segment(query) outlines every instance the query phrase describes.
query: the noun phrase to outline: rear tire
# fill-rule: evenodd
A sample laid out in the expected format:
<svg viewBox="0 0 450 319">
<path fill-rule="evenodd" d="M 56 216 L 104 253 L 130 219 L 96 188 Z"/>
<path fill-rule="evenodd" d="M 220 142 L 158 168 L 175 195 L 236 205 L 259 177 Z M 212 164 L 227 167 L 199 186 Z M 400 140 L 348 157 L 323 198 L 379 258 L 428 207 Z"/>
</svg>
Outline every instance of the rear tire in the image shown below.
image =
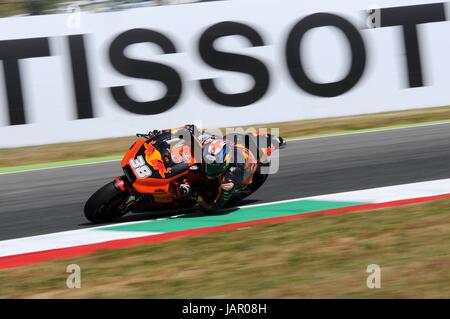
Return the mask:
<svg viewBox="0 0 450 319">
<path fill-rule="evenodd" d="M 126 212 L 123 212 L 120 208 L 120 206 L 128 196 L 128 194 L 120 191 L 115 187 L 114 182 L 112 182 L 107 184 L 95 192 L 88 200 L 85 205 L 84 210 L 84 214 L 86 218 L 90 221 L 94 223 L 101 223 L 110 222 L 126 214 Z"/>
<path fill-rule="evenodd" d="M 267 180 L 268 176 L 267 174 L 261 174 L 258 168 L 258 171 L 254 174 L 252 182 L 248 187 L 251 192 L 242 196 L 241 195 L 241 200 L 251 195 L 257 191 L 265 182 Z"/>
<path fill-rule="evenodd" d="M 247 186 L 250 192 L 248 193 L 241 193 L 237 196 L 231 199 L 227 205 L 228 206 L 233 206 L 238 204 L 238 203 L 254 193 L 264 184 L 268 177 L 268 175 L 266 174 L 261 174 L 259 170 L 260 169 L 258 169 L 253 178 L 251 185 Z"/>
</svg>

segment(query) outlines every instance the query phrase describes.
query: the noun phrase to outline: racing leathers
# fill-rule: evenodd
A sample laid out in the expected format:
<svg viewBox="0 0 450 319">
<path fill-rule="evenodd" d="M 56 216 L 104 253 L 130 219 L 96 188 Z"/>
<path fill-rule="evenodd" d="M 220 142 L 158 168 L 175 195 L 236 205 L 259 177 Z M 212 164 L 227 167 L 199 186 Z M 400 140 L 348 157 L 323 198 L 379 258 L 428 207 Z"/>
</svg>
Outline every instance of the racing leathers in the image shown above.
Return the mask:
<svg viewBox="0 0 450 319">
<path fill-rule="evenodd" d="M 194 125 L 186 125 L 179 128 L 161 131 L 154 131 L 153 134 L 157 134 L 170 131 L 174 135 L 187 130 L 193 138 L 194 143 L 201 148 L 202 154 L 202 158 L 198 166 L 198 173 L 209 179 L 208 185 L 214 185 L 213 189 L 209 188 L 204 192 L 205 188 L 200 185 L 192 185 L 187 178 L 179 185 L 179 191 L 182 195 L 191 197 L 204 209 L 208 211 L 212 211 L 223 208 L 229 201 L 235 192 L 240 189 L 251 183 L 253 174 L 257 166 L 255 157 L 251 151 L 239 140 L 229 137 L 224 137 L 210 134 L 202 130 L 200 130 Z M 191 152 L 194 153 L 193 147 Z"/>
<path fill-rule="evenodd" d="M 256 169 L 256 162 L 255 158 L 248 148 L 241 144 L 237 144 L 231 139 L 226 138 L 225 140 L 221 139 L 215 140 L 208 144 L 204 145 L 204 149 L 206 154 L 202 167 L 202 171 L 207 178 L 215 180 L 218 189 L 213 196 L 205 197 L 200 195 L 197 202 L 206 210 L 211 211 L 223 208 L 229 201 L 232 197 L 234 193 L 247 185 L 251 183 L 252 177 Z M 208 162 L 208 156 L 215 153 L 216 162 L 212 163 Z M 222 154 L 224 156 L 216 156 Z M 219 148 L 219 151 L 214 149 Z"/>
</svg>

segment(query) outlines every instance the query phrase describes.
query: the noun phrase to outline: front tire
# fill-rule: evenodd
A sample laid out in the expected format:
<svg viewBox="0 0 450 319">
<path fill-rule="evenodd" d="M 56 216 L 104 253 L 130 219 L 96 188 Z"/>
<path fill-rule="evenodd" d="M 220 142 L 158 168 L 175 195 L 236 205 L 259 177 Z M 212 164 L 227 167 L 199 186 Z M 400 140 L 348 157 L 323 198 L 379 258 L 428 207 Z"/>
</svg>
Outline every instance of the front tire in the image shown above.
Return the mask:
<svg viewBox="0 0 450 319">
<path fill-rule="evenodd" d="M 84 210 L 84 214 L 86 218 L 90 221 L 94 223 L 101 223 L 110 222 L 126 214 L 120 207 L 129 195 L 126 193 L 122 192 L 116 188 L 114 182 L 112 182 L 105 185 L 94 193 L 88 200 L 85 205 Z"/>
</svg>

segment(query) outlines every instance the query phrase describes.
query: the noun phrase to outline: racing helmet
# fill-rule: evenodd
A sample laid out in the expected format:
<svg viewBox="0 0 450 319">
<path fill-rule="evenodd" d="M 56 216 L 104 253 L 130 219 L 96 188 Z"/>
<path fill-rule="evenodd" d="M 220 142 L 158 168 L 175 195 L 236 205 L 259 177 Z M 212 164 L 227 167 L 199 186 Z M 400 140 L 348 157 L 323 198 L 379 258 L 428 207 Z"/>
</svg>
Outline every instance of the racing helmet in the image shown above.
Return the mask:
<svg viewBox="0 0 450 319">
<path fill-rule="evenodd" d="M 205 175 L 208 177 L 213 178 L 217 177 L 224 173 L 228 166 L 227 159 L 227 147 L 226 142 L 222 139 L 218 139 L 211 142 L 204 146 L 203 152 L 204 168 Z"/>
</svg>

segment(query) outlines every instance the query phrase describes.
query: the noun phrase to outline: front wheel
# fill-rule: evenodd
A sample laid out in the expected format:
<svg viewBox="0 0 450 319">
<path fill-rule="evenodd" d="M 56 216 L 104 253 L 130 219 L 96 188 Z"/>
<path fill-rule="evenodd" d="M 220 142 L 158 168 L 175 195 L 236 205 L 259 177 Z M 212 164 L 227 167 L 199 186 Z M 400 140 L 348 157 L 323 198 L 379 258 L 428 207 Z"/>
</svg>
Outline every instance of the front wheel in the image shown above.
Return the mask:
<svg viewBox="0 0 450 319">
<path fill-rule="evenodd" d="M 90 221 L 94 223 L 101 223 L 110 222 L 126 214 L 126 211 L 122 211 L 122 205 L 127 198 L 129 194 L 119 191 L 115 186 L 114 182 L 112 182 L 107 184 L 95 192 L 88 200 L 85 205 L 84 210 L 84 214 L 86 218 Z"/>
</svg>

